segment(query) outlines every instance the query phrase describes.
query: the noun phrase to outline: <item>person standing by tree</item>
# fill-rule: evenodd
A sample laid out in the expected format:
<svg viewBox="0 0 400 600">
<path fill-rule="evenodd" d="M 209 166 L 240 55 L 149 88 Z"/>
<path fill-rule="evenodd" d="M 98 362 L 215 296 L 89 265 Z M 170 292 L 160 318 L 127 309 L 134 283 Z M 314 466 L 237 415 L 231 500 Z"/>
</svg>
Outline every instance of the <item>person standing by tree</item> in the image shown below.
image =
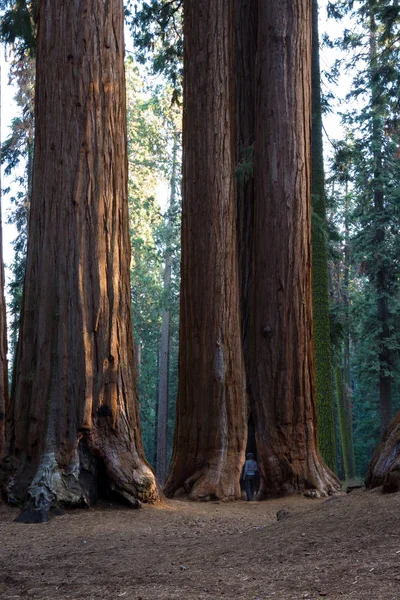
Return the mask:
<svg viewBox="0 0 400 600">
<path fill-rule="evenodd" d="M 244 467 L 243 475 L 243 479 L 245 486 L 247 501 L 252 501 L 255 490 L 256 479 L 258 472 L 258 467 L 257 463 L 254 459 L 254 455 L 251 453 L 247 453 L 246 457 L 246 461 Z"/>
</svg>

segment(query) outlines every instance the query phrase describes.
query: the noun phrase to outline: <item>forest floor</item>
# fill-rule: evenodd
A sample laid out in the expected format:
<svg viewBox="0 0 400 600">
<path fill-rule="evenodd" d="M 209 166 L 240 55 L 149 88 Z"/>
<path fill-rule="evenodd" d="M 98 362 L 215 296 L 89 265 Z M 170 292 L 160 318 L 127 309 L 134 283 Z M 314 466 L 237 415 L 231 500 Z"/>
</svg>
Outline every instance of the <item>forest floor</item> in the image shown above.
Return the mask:
<svg viewBox="0 0 400 600">
<path fill-rule="evenodd" d="M 378 490 L 370 492 L 358 490 L 349 494 L 321 500 L 296 497 L 261 502 L 209 503 L 191 503 L 183 501 L 170 501 L 137 511 L 105 504 L 90 510 L 74 510 L 41 525 L 26 525 L 13 522 L 18 510 L 0 503 L 0 599 L 68 600 L 110 599 L 137 600 L 235 600 L 323 600 L 327 599 L 400 600 L 400 494 L 384 495 Z M 285 519 L 277 521 L 277 510 L 290 511 Z"/>
</svg>

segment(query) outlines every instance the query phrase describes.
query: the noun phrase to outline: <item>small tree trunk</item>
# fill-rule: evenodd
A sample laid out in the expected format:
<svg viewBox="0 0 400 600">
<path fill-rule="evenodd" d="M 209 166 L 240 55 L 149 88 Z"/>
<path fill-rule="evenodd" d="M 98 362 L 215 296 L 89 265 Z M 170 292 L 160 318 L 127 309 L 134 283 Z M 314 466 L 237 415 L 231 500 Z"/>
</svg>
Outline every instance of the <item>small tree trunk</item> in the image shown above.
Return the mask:
<svg viewBox="0 0 400 600">
<path fill-rule="evenodd" d="M 140 374 L 142 362 L 142 347 L 140 343 L 141 342 L 135 342 L 134 346 L 135 364 L 136 370 L 136 374 L 137 380 L 140 376 Z"/>
<path fill-rule="evenodd" d="M 344 326 L 344 366 L 342 379 L 343 415 L 343 424 L 340 426 L 345 428 L 344 439 L 342 437 L 342 445 L 343 455 L 346 454 L 347 472 L 346 477 L 350 479 L 355 477 L 356 473 L 355 462 L 353 432 L 353 414 L 351 384 L 350 369 L 350 267 L 350 231 L 349 227 L 350 211 L 350 203 L 348 189 L 348 182 L 346 182 L 345 215 L 345 237 L 344 260 L 344 309 L 345 313 Z"/>
<path fill-rule="evenodd" d="M 159 482 L 164 484 L 167 468 L 167 445 L 168 413 L 169 391 L 169 353 L 170 331 L 170 318 L 169 297 L 171 281 L 173 257 L 171 248 L 172 238 L 171 231 L 166 240 L 167 247 L 166 250 L 166 257 L 164 275 L 164 294 L 166 306 L 163 311 L 162 316 L 162 322 L 160 346 L 159 377 L 159 389 L 158 400 L 157 423 L 156 466 L 156 475 Z M 177 169 L 178 134 L 174 134 L 173 159 L 171 182 L 170 212 L 172 215 L 176 204 Z M 169 227 L 173 228 L 173 223 L 169 222 Z"/>
<path fill-rule="evenodd" d="M 315 401 L 312 326 L 311 241 L 311 175 L 310 171 L 311 129 L 311 2 L 307 0 L 284 0 L 278 4 L 259 0 L 259 19 L 255 159 L 255 191 L 253 264 L 254 268 L 250 334 L 251 390 L 262 479 L 260 496 L 284 495 L 311 488 L 322 494 L 332 492 L 339 487 L 337 479 L 324 464 L 317 450 L 317 430 Z"/>
<path fill-rule="evenodd" d="M 36 135 L 26 274 L 11 404 L 7 417 L 10 431 L 9 450 L 13 473 L 8 490 L 10 499 L 21 502 L 27 495 L 28 501 L 21 520 L 46 520 L 50 509 L 60 504 L 71 505 L 89 504 L 106 488 L 136 506 L 139 500 L 152 501 L 158 497 L 153 473 L 144 459 L 137 406 L 129 285 L 130 250 L 128 224 L 125 86 L 122 0 L 78 0 L 74 2 L 40 0 L 37 48 L 36 111 Z"/>
<path fill-rule="evenodd" d="M 341 367 L 337 365 L 336 370 L 336 381 L 338 404 L 339 425 L 340 429 L 341 442 L 344 476 L 347 481 L 355 477 L 355 464 L 352 431 L 349 427 L 349 421 L 351 424 L 351 412 L 349 417 L 349 408 L 351 411 L 351 400 L 350 391 L 345 384 Z"/>
<path fill-rule="evenodd" d="M 1 179 L 0 173 L 0 463 L 4 457 L 6 448 L 5 443 L 5 418 L 6 406 L 8 402 L 8 377 L 7 354 L 7 332 L 6 313 L 5 290 L 4 264 L 3 255 L 3 230 L 2 226 Z M 1 113 L 1 87 L 0 89 L 0 115 Z M 1 158 L 1 138 L 0 140 L 0 160 Z M 0 80 L 1 78 L 1 66 L 0 68 Z M 1 118 L 0 120 L 0 131 L 1 129 Z"/>
<path fill-rule="evenodd" d="M 234 193 L 234 163 L 235 149 L 233 113 L 233 51 L 232 2 L 224 0 L 186 0 L 185 5 L 185 21 L 183 158 L 182 261 L 179 368 L 179 388 L 177 406 L 177 420 L 171 465 L 165 488 L 167 495 L 172 495 L 179 490 L 189 492 L 191 499 L 232 499 L 240 497 L 239 479 L 245 451 L 247 415 L 244 393 L 244 370 L 240 337 L 238 268 L 237 264 L 236 213 Z"/>
<path fill-rule="evenodd" d="M 370 73 L 372 121 L 372 147 L 374 163 L 373 184 L 373 197 L 375 213 L 375 230 L 374 243 L 375 255 L 373 261 L 372 274 L 377 296 L 377 314 L 379 325 L 378 341 L 379 345 L 379 387 L 380 409 L 380 428 L 383 435 L 392 417 L 392 383 L 393 353 L 390 347 L 389 305 L 390 287 L 390 276 L 388 268 L 385 262 L 385 239 L 386 235 L 384 217 L 385 205 L 384 181 L 382 147 L 383 129 L 383 119 L 381 114 L 381 91 L 378 86 L 377 40 L 376 42 L 377 28 L 374 16 L 371 9 L 370 22 Z"/>
</svg>

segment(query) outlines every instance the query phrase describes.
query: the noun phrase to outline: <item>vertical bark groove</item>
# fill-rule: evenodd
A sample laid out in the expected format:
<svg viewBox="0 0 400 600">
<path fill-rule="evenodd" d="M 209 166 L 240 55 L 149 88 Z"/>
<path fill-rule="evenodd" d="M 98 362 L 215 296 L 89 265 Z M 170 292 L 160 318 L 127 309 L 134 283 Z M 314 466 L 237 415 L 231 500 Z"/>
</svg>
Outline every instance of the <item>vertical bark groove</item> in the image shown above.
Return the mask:
<svg viewBox="0 0 400 600">
<path fill-rule="evenodd" d="M 240 496 L 239 477 L 244 458 L 246 431 L 246 407 L 244 399 L 244 370 L 240 337 L 236 227 L 236 212 L 234 192 L 234 161 L 235 149 L 233 113 L 234 107 L 232 2 L 223 0 L 188 0 L 185 4 L 184 108 L 183 151 L 182 266 L 180 344 L 179 367 L 180 375 L 177 408 L 177 421 L 171 466 L 165 489 L 168 496 L 180 491 L 187 491 L 193 499 L 233 499 Z"/>
<path fill-rule="evenodd" d="M 10 461 L 14 463 L 14 475 L 9 486 L 9 495 L 19 500 L 28 492 L 33 510 L 44 511 L 58 502 L 70 504 L 88 503 L 89 492 L 80 483 L 80 442 L 84 439 L 91 455 L 104 463 L 106 476 L 111 486 L 134 499 L 153 501 L 157 496 L 154 477 L 144 458 L 137 406 L 129 283 L 130 247 L 128 225 L 125 83 L 123 39 L 123 8 L 121 0 L 78 0 L 72 3 L 65 0 L 40 0 L 39 5 L 36 99 L 36 132 L 27 262 L 12 399 L 8 413 Z"/>
<path fill-rule="evenodd" d="M 285 0 L 278 5 L 260 1 L 258 7 L 259 26 L 258 31 L 256 124 L 255 129 L 255 190 L 253 260 L 253 280 L 250 323 L 251 399 L 255 417 L 257 444 L 262 475 L 260 496 L 281 495 L 312 488 L 323 494 L 335 491 L 339 485 L 336 478 L 325 466 L 318 453 L 314 380 L 312 322 L 311 253 L 311 175 L 310 171 L 311 97 L 311 0 Z"/>
</svg>

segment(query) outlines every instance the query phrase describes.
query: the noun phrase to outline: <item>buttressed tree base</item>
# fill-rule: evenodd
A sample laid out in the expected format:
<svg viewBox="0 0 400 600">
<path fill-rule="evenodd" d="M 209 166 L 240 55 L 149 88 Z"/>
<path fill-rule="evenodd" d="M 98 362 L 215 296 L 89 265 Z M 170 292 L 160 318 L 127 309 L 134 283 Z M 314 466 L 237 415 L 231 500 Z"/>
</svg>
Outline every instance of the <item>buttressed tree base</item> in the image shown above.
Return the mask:
<svg viewBox="0 0 400 600">
<path fill-rule="evenodd" d="M 365 482 L 366 487 L 370 489 L 383 486 L 383 491 L 388 493 L 400 491 L 400 453 L 399 449 L 400 445 L 400 413 L 398 413 L 390 423 L 379 445 L 376 449 L 370 463 Z"/>
<path fill-rule="evenodd" d="M 244 459 L 247 419 L 247 409 L 244 399 L 244 365 L 241 345 L 239 307 L 239 291 L 236 238 L 236 216 L 234 186 L 234 124 L 231 109 L 233 100 L 232 49 L 232 4 L 223 0 L 186 0 L 185 5 L 184 116 L 183 129 L 184 162 L 183 167 L 182 247 L 180 325 L 179 382 L 176 431 L 170 471 L 165 486 L 166 495 L 186 493 L 194 500 L 233 500 L 240 497 L 240 472 Z"/>
<path fill-rule="evenodd" d="M 7 491 L 10 501 L 26 502 L 20 521 L 42 521 L 61 506 L 89 505 L 102 493 L 138 507 L 141 501 L 156 501 L 157 491 L 154 476 L 144 457 L 139 424 L 134 363 L 129 273 L 130 251 L 128 224 L 125 84 L 122 0 L 80 0 L 73 2 L 40 0 L 38 17 L 35 150 L 26 273 L 12 395 L 7 412 L 7 469 L 10 475 Z"/>
<path fill-rule="evenodd" d="M 172 462 L 165 492 L 169 495 L 188 492 L 190 499 L 232 499 L 240 496 L 239 481 L 247 435 L 247 418 L 250 409 L 255 426 L 262 482 L 260 496 L 276 496 L 310 490 L 323 496 L 336 491 L 340 484 L 318 454 L 313 353 L 311 268 L 311 0 L 287 0 L 279 4 L 238 0 L 223 2 L 186 0 L 185 11 L 184 124 L 182 278 L 179 394 L 177 408 L 177 425 Z M 236 179 L 236 202 L 232 203 L 232 182 Z M 251 70 L 243 68 L 254 60 Z"/>
</svg>

